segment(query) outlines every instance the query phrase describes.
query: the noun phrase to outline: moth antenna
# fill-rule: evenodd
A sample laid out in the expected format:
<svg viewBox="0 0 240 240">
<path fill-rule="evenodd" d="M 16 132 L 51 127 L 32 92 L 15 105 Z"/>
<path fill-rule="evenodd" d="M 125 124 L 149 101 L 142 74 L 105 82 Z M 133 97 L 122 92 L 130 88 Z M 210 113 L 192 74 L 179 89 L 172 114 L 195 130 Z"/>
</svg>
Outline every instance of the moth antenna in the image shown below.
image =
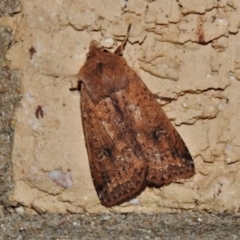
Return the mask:
<svg viewBox="0 0 240 240">
<path fill-rule="evenodd" d="M 131 28 L 131 24 L 129 24 L 126 36 L 124 40 L 121 44 L 114 52 L 114 54 L 121 56 L 123 55 L 123 51 L 124 49 L 129 36 L 129 33 Z"/>
</svg>

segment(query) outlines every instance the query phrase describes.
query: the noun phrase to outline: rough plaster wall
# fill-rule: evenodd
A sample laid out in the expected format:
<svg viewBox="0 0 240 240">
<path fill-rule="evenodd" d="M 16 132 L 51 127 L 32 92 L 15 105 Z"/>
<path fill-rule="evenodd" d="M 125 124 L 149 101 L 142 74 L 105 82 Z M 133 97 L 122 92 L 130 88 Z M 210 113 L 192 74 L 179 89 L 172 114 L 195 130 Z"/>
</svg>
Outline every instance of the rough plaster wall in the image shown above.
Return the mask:
<svg viewBox="0 0 240 240">
<path fill-rule="evenodd" d="M 16 113 L 17 117 L 14 146 L 12 158 L 14 169 L 15 188 L 10 198 L 13 204 L 19 204 L 38 212 L 83 212 L 102 212 L 110 210 L 101 206 L 92 183 L 85 146 L 80 113 L 80 93 L 68 91 L 75 79 L 69 76 L 76 74 L 84 62 L 90 41 L 94 39 L 107 47 L 115 48 L 125 36 L 129 23 L 132 23 L 129 41 L 125 49 L 124 55 L 130 66 L 136 70 L 152 92 L 173 100 L 164 105 L 164 109 L 177 128 L 194 158 L 197 173 L 193 178 L 158 189 L 147 189 L 135 200 L 113 208 L 114 211 L 129 212 L 157 212 L 181 209 L 205 209 L 209 211 L 228 211 L 238 213 L 240 208 L 240 192 L 238 184 L 240 180 L 240 115 L 239 110 L 240 49 L 239 44 L 240 4 L 239 0 L 177 0 L 157 0 L 153 1 L 135 0 L 125 1 L 121 0 L 101 1 L 40 0 L 34 1 L 24 0 L 22 12 L 9 21 L 9 25 L 17 32 L 17 42 L 8 53 L 12 69 L 17 69 L 21 75 L 23 98 Z M 68 180 L 64 188 L 60 186 L 49 177 L 58 174 Z M 42 109 L 43 116 L 35 117 L 36 109 Z"/>
</svg>

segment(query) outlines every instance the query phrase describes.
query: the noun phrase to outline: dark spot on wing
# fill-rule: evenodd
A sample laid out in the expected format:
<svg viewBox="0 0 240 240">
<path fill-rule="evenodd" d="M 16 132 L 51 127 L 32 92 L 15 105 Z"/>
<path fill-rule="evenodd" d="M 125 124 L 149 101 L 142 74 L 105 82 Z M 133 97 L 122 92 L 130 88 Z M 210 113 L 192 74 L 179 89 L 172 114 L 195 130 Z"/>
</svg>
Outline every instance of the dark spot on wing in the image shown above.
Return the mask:
<svg viewBox="0 0 240 240">
<path fill-rule="evenodd" d="M 102 74 L 104 66 L 105 65 L 101 62 L 100 61 L 97 65 L 96 69 L 97 71 L 98 72 Z"/>
<path fill-rule="evenodd" d="M 166 132 L 163 128 L 159 127 L 153 131 L 151 135 L 152 138 L 157 141 L 158 140 L 163 137 L 166 136 Z"/>
</svg>

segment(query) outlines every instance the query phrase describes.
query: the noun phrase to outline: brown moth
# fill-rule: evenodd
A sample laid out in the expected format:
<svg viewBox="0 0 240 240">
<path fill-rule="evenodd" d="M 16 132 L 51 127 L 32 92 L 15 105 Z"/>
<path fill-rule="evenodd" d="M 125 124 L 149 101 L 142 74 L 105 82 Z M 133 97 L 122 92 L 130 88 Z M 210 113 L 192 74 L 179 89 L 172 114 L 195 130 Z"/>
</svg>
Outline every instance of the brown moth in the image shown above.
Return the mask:
<svg viewBox="0 0 240 240">
<path fill-rule="evenodd" d="M 85 138 L 92 178 L 97 193 L 102 205 L 109 207 L 119 204 L 132 198 L 138 194 L 147 186 L 153 186 L 160 187 L 171 183 L 179 179 L 185 179 L 194 176 L 194 164 L 191 156 L 182 139 L 164 112 L 154 96 L 133 69 L 129 67 L 125 59 L 121 56 L 126 40 L 112 53 L 99 46 L 97 42 L 91 41 L 86 61 L 80 70 L 78 75 L 79 81 L 79 88 L 81 95 L 81 109 Z"/>
</svg>

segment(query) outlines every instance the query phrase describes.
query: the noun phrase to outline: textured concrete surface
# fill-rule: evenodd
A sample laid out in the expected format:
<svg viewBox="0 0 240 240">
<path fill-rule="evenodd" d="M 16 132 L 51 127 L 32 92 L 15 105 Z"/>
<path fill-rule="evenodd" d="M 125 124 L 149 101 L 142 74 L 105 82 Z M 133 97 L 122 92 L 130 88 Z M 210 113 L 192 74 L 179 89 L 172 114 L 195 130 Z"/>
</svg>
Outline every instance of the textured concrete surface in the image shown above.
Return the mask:
<svg viewBox="0 0 240 240">
<path fill-rule="evenodd" d="M 18 74 L 16 71 L 9 69 L 9 62 L 6 58 L 6 54 L 9 49 L 14 43 L 13 18 L 7 16 L 19 11 L 21 6 L 19 1 L 12 1 L 10 5 L 7 1 L 1 1 L 0 6 L 0 205 L 5 205 L 3 206 L 8 207 L 12 204 L 9 201 L 9 194 L 12 190 L 14 186 L 13 175 L 12 153 L 13 143 L 13 138 L 15 125 L 16 121 L 15 116 L 15 110 L 18 106 L 21 95 L 20 83 L 18 78 Z"/>
<path fill-rule="evenodd" d="M 11 1 L 1 1 L 0 8 L 0 126 L 0 239 L 7 239 L 116 239 L 116 235 L 121 239 L 239 239 L 239 217 L 234 215 L 238 213 L 238 208 L 233 207 L 237 200 L 238 188 L 237 184 L 238 180 L 237 174 L 238 166 L 237 140 L 239 128 L 237 122 L 238 88 L 238 53 L 237 40 L 239 21 L 239 10 L 237 1 L 218 1 L 218 10 L 226 10 L 228 25 L 228 34 L 209 43 L 216 51 L 221 52 L 223 65 L 213 65 L 217 75 L 221 72 L 219 80 L 231 77 L 230 85 L 225 89 L 218 89 L 224 95 L 219 95 L 217 89 L 200 90 L 196 92 L 185 92 L 187 99 L 181 97 L 164 107 L 171 118 L 176 120 L 176 115 L 183 118 L 189 114 L 194 117 L 185 118 L 194 122 L 185 128 L 191 127 L 188 134 L 184 134 L 185 130 L 181 133 L 184 139 L 190 138 L 197 128 L 201 136 L 192 139 L 188 144 L 192 153 L 197 151 L 199 144 L 201 148 L 201 155 L 195 155 L 195 164 L 197 164 L 197 171 L 202 178 L 199 191 L 207 197 L 207 190 L 216 187 L 215 196 L 209 192 L 207 205 L 205 200 L 196 204 L 197 211 L 201 207 L 205 212 L 192 211 L 170 214 L 141 214 L 120 214 L 112 213 L 96 215 L 85 212 L 85 214 L 43 214 L 45 209 L 38 205 L 29 207 L 17 201 L 10 201 L 8 196 L 14 193 L 13 167 L 16 168 L 11 156 L 13 145 L 13 134 L 19 120 L 14 114 L 15 108 L 19 109 L 19 101 L 25 88 L 20 84 L 22 68 L 24 64 L 14 71 L 6 57 L 6 52 L 14 46 L 24 41 L 18 34 L 22 27 L 21 18 L 23 14 L 20 1 Z M 144 21 L 156 27 L 156 18 L 163 23 L 171 16 L 171 22 L 175 23 L 179 6 L 182 14 L 193 13 L 205 13 L 216 9 L 216 1 L 179 1 L 180 6 L 173 1 L 165 1 L 165 5 L 161 5 L 161 9 L 153 8 L 152 11 L 165 13 L 157 16 L 149 12 L 144 15 Z M 221 110 L 219 114 L 211 119 L 206 118 L 203 125 L 198 122 L 203 120 L 198 117 L 205 101 L 224 99 L 228 105 L 228 109 Z M 142 14 L 141 1 L 124 1 L 120 2 L 124 12 L 129 4 L 136 4 L 132 15 L 131 22 L 139 16 L 134 13 Z M 168 78 L 152 80 L 150 74 L 144 81 L 149 79 L 151 84 L 163 82 L 159 96 L 174 96 L 174 81 L 172 88 L 163 95 L 164 87 L 168 82 Z M 140 60 L 133 61 L 134 54 L 129 54 L 129 63 L 137 70 L 140 65 Z M 93 18 L 89 10 L 86 14 L 86 21 L 79 22 L 86 25 L 87 32 L 88 21 L 93 27 L 95 22 L 89 20 Z M 209 130 L 203 131 L 209 122 L 214 120 L 217 124 Z M 108 46 L 113 42 L 110 37 L 106 40 L 102 37 L 102 44 Z M 232 214 L 212 214 L 210 209 L 216 209 L 217 212 L 228 211 Z M 187 114 L 178 115 L 179 107 L 183 107 Z M 226 182 L 231 182 L 231 187 L 235 192 L 226 189 Z M 190 75 L 190 80 L 203 73 L 199 70 L 197 74 Z M 208 135 L 208 140 L 205 145 L 201 135 Z M 145 35 L 141 34 L 140 41 L 132 46 L 140 45 Z M 172 195 L 166 196 L 166 203 L 172 199 Z M 192 62 L 194 58 L 189 58 L 189 62 L 184 62 L 181 66 Z M 230 66 L 223 62 L 224 58 L 230 61 Z M 223 203 L 221 208 L 218 204 L 214 205 L 217 200 Z M 175 10 L 174 14 L 167 14 L 171 8 Z M 225 127 L 218 125 L 225 119 Z M 225 52 L 231 45 L 232 53 Z M 194 104 L 197 96 L 200 105 Z M 123 19 L 130 22 L 128 14 Z M 39 108 L 40 104 L 38 100 L 35 110 Z M 22 192 L 22 195 L 30 194 L 33 192 Z M 39 1 L 35 5 L 44 6 Z M 25 54 L 31 55 L 28 48 Z M 83 48 L 80 52 L 84 51 L 83 56 L 87 50 Z M 79 69 L 78 62 L 74 68 Z M 222 190 L 221 180 L 225 186 Z M 47 109 L 42 108 L 45 115 Z M 188 105 L 184 102 L 189 98 Z M 180 99 L 185 100 L 178 104 Z M 230 200 L 225 200 L 228 195 Z M 130 48 L 124 54 L 128 54 Z M 194 48 L 190 48 L 190 50 L 194 52 Z M 195 71 L 199 68 L 195 65 Z M 203 154 L 208 149 L 207 154 Z M 197 54 L 201 53 L 200 49 Z"/>
<path fill-rule="evenodd" d="M 105 2 L 93 1 L 24 1 L 21 11 L 10 17 L 1 18 L 1 22 L 15 33 L 15 40 L 7 54 L 11 71 L 17 71 L 21 84 L 22 99 L 16 111 L 15 120 L 11 123 L 15 130 L 12 158 L 13 176 L 15 186 L 9 198 L 10 205 L 23 205 L 30 212 L 91 212 L 95 213 L 111 211 L 100 205 L 91 180 L 82 128 L 79 103 L 80 97 L 78 93 L 73 93 L 68 90 L 75 82 L 73 75 L 77 73 L 85 59 L 89 43 L 93 39 L 112 49 L 119 45 L 125 35 L 129 22 L 132 27 L 124 55 L 130 66 L 136 70 L 152 92 L 165 97 L 172 98 L 171 102 L 164 103 L 164 109 L 177 128 L 194 158 L 196 169 L 196 175 L 187 181 L 177 183 L 158 189 L 147 189 L 138 197 L 138 201 L 126 203 L 111 210 L 119 212 L 169 212 L 184 209 L 206 210 L 211 211 L 238 213 L 240 204 L 240 193 L 238 189 L 240 152 L 238 143 L 240 138 L 238 133 L 240 129 L 238 112 L 239 100 L 239 33 L 240 5 L 239 1 L 168 1 L 109 1 Z M 71 187 L 65 188 L 60 186 L 49 177 L 55 170 L 68 175 L 71 181 Z M 35 117 L 38 108 L 42 109 L 43 117 Z"/>
</svg>

